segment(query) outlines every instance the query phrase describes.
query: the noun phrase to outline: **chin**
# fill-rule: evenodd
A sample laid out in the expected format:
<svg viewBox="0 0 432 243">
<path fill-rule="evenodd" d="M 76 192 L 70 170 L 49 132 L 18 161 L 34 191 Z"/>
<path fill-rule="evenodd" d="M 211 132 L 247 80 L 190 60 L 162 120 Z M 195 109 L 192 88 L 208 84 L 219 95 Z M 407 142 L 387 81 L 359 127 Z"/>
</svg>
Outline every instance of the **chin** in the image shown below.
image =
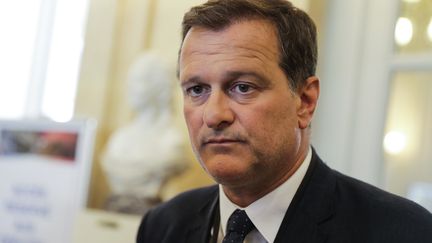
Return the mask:
<svg viewBox="0 0 432 243">
<path fill-rule="evenodd" d="M 205 164 L 205 168 L 207 172 L 217 183 L 225 185 L 228 184 L 236 184 L 237 181 L 242 181 L 245 175 L 248 174 L 248 167 L 241 163 L 245 162 L 235 161 L 228 161 L 226 160 L 222 162 L 218 161 L 209 161 Z"/>
</svg>

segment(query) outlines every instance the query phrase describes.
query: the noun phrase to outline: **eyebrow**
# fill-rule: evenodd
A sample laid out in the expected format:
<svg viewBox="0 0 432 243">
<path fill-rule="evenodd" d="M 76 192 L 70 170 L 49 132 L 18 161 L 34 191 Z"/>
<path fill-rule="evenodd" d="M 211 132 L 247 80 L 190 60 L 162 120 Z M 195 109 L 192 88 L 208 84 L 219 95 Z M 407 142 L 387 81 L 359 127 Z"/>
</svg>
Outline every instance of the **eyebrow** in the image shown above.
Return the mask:
<svg viewBox="0 0 432 243">
<path fill-rule="evenodd" d="M 254 81 L 258 82 L 259 84 L 263 86 L 267 86 L 271 84 L 271 81 L 266 78 L 258 73 L 254 71 L 227 71 L 223 76 L 222 80 L 227 81 L 231 81 L 243 76 L 247 76 L 254 77 Z M 181 86 L 183 86 L 190 83 L 205 83 L 207 82 L 200 77 L 201 76 L 195 75 L 183 81 L 181 79 Z"/>
<path fill-rule="evenodd" d="M 205 83 L 205 81 L 198 76 L 193 76 L 189 78 L 183 81 L 184 80 L 180 80 L 180 84 L 182 87 L 188 84 L 193 83 Z"/>
<path fill-rule="evenodd" d="M 238 78 L 244 76 L 248 76 L 253 77 L 256 79 L 254 80 L 260 83 L 258 84 L 264 85 L 268 85 L 272 82 L 266 78 L 262 75 L 254 71 L 229 71 L 224 75 L 224 79 L 229 80 L 237 79 Z"/>
</svg>

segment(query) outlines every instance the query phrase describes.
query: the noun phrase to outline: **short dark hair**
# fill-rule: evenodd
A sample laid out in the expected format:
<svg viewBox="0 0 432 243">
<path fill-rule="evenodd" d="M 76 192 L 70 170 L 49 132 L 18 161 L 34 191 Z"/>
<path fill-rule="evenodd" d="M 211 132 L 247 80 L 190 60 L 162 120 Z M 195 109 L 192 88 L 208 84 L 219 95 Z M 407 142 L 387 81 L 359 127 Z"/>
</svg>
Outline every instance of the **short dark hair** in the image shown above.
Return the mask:
<svg viewBox="0 0 432 243">
<path fill-rule="evenodd" d="M 317 60 L 317 52 L 316 29 L 314 22 L 305 12 L 297 8 L 287 1 L 283 0 L 210 0 L 203 4 L 192 8 L 184 16 L 182 24 L 182 43 L 190 29 L 195 26 L 207 28 L 216 31 L 224 29 L 234 23 L 245 20 L 261 19 L 270 21 L 276 27 L 279 41 L 280 60 L 279 65 L 289 80 L 291 89 L 295 90 L 302 85 L 305 80 L 309 77 L 315 75 Z"/>
</svg>

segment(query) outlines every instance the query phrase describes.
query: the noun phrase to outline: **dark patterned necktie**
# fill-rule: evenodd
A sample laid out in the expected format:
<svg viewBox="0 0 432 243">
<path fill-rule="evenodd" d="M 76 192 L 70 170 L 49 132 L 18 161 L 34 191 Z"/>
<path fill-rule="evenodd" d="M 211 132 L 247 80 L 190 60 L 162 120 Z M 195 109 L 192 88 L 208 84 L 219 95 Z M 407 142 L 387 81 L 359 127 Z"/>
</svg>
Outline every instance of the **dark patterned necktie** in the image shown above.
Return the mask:
<svg viewBox="0 0 432 243">
<path fill-rule="evenodd" d="M 227 232 L 222 242 L 223 243 L 242 243 L 244 239 L 249 232 L 255 228 L 255 227 L 252 222 L 248 217 L 245 211 L 243 210 L 236 209 L 230 217 L 227 224 Z"/>
</svg>

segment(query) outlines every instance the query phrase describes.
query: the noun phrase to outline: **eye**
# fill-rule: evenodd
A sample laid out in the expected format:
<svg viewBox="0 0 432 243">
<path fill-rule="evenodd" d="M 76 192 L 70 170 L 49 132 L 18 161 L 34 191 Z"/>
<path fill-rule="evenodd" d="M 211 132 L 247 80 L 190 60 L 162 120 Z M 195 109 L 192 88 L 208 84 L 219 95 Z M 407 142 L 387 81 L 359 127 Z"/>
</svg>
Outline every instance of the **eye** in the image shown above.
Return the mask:
<svg viewBox="0 0 432 243">
<path fill-rule="evenodd" d="M 234 92 L 242 94 L 247 94 L 251 93 L 254 89 L 254 87 L 248 84 L 244 83 L 238 83 L 233 86 L 231 90 Z"/>
<path fill-rule="evenodd" d="M 196 85 L 186 89 L 186 93 L 190 96 L 192 97 L 196 97 L 200 96 L 205 92 L 205 88 L 201 85 Z"/>
</svg>

